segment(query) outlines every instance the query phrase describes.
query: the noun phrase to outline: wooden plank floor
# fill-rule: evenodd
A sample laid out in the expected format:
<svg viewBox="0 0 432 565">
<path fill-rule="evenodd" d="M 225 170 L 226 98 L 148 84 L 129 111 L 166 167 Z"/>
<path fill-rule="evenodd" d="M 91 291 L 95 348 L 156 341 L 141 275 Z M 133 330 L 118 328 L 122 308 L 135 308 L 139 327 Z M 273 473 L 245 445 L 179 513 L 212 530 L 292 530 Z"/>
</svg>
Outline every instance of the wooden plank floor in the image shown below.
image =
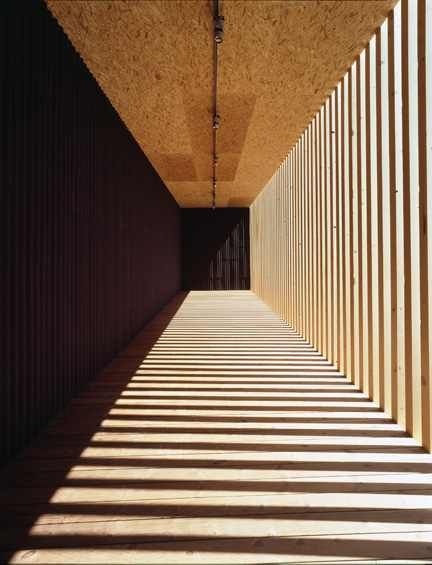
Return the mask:
<svg viewBox="0 0 432 565">
<path fill-rule="evenodd" d="M 401 559 L 432 562 L 432 459 L 404 432 L 249 291 L 230 292 L 194 292 L 176 297 L 140 334 L 23 456 L 5 472 L 8 486 L 2 492 L 1 562 L 30 563 L 263 563 L 361 561 Z"/>
</svg>

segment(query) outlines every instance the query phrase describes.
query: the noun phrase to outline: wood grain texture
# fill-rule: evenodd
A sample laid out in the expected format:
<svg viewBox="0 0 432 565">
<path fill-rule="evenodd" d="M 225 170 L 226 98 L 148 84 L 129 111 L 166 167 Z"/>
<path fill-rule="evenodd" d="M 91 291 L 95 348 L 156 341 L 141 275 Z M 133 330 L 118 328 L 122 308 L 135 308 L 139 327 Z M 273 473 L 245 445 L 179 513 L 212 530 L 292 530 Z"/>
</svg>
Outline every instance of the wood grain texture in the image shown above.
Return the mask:
<svg viewBox="0 0 432 565">
<path fill-rule="evenodd" d="M 273 174 L 323 101 L 394 5 L 395 0 L 345 1 L 222 0 L 218 3 L 225 18 L 225 38 L 220 50 L 219 99 L 221 125 L 218 135 L 219 152 L 217 206 L 248 206 Z M 209 207 L 211 203 L 212 67 L 212 3 L 206 0 L 96 1 L 48 0 L 47 4 L 113 105 L 180 205 L 184 207 Z"/>
<path fill-rule="evenodd" d="M 278 169 L 251 207 L 252 290 L 363 391 L 427 448 L 431 450 L 431 364 L 432 335 L 430 328 L 432 293 L 430 230 L 432 215 L 431 181 L 432 97 L 432 38 L 429 3 L 415 0 L 402 0 L 394 9 L 310 122 L 286 158 L 284 165 L 295 168 L 296 173 L 288 184 Z M 294 226 L 292 241 L 281 250 L 276 244 L 282 231 L 279 204 L 274 202 L 275 186 L 279 192 L 292 192 L 299 205 L 292 211 L 286 208 L 287 221 Z M 280 286 L 274 284 L 276 268 L 287 260 L 286 256 L 293 258 L 292 285 L 288 289 L 293 305 L 288 317 L 281 308 Z M 315 123 L 319 125 L 317 155 L 310 147 Z M 316 317 L 321 317 L 320 332 L 316 332 Z M 313 243 L 318 233 L 321 242 L 316 248 Z M 313 274 L 318 264 L 318 278 Z"/>
<path fill-rule="evenodd" d="M 350 559 L 431 559 L 432 534 L 432 458 L 425 451 L 332 365 L 250 291 L 193 292 L 178 295 L 101 374 L 71 406 L 20 459 L 3 474 L 0 554 L 3 563 L 252 563 L 344 561 Z"/>
<path fill-rule="evenodd" d="M 6 3 L 1 4 L 0 29 L 2 48 L 0 53 L 1 83 L 0 235 L 1 265 L 0 286 L 3 339 L 0 343 L 0 461 L 1 465 L 26 445 L 53 416 L 130 341 L 136 333 L 181 287 L 181 238 L 180 209 L 45 5 L 39 1 Z"/>
</svg>

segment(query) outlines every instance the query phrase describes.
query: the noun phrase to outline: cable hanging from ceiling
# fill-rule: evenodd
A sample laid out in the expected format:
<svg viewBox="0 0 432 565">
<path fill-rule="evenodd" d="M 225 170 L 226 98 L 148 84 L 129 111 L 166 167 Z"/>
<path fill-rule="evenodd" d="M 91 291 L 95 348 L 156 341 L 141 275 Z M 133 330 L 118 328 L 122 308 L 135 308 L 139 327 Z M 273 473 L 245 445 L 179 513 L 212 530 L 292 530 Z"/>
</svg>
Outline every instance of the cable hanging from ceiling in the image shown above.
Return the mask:
<svg viewBox="0 0 432 565">
<path fill-rule="evenodd" d="M 218 91 L 218 76 L 219 54 L 219 50 L 224 38 L 224 18 L 220 13 L 220 9 L 219 0 L 214 0 L 214 13 L 213 17 L 214 23 L 213 63 L 213 122 L 212 127 L 213 149 L 213 173 L 212 204 L 212 209 L 215 210 L 216 206 L 217 171 L 218 160 L 217 149 L 217 132 L 221 123 L 220 115 L 218 111 L 217 97 Z"/>
</svg>

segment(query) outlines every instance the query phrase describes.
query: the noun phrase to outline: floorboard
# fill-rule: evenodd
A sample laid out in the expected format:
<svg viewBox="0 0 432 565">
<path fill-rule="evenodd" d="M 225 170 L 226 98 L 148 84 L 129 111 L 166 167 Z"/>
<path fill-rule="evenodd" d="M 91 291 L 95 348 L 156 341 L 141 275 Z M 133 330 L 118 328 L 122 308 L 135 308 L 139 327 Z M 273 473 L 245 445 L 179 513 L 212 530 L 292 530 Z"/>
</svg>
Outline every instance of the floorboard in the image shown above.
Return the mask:
<svg viewBox="0 0 432 565">
<path fill-rule="evenodd" d="M 220 292 L 192 292 L 178 295 L 88 387 L 22 456 L 5 470 L 3 482 L 0 545 L 0 561 L 14 563 L 261 563 L 390 562 L 395 559 L 424 564 L 432 561 L 432 458 L 382 411 L 250 291 Z"/>
</svg>

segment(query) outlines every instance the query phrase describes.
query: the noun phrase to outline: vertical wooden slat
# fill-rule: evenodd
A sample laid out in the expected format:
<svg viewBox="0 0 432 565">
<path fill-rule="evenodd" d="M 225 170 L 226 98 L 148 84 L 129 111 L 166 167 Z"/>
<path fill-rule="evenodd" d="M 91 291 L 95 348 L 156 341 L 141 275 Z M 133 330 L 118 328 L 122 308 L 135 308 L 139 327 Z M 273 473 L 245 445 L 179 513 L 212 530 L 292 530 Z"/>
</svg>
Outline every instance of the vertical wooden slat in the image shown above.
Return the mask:
<svg viewBox="0 0 432 565">
<path fill-rule="evenodd" d="M 293 164 L 293 183 L 294 205 L 294 216 L 293 220 L 294 226 L 293 259 L 294 264 L 293 268 L 294 272 L 294 288 L 293 293 L 295 298 L 294 303 L 294 314 L 293 319 L 295 322 L 295 327 L 299 328 L 298 311 L 299 304 L 298 287 L 298 275 L 299 271 L 298 260 L 298 233 L 297 229 L 298 221 L 298 167 L 297 159 L 298 159 L 297 143 L 294 149 Z"/>
<path fill-rule="evenodd" d="M 354 127 L 354 122 L 356 113 L 355 106 L 355 101 L 356 97 L 353 88 L 353 84 L 355 80 L 355 73 L 352 66 L 348 73 L 347 85 L 348 105 L 347 121 L 348 141 L 348 166 L 349 170 L 348 179 L 348 197 L 350 208 L 349 230 L 350 236 L 349 261 L 349 268 L 350 272 L 349 281 L 349 295 L 351 321 L 350 328 L 351 337 L 350 342 L 350 352 L 351 362 L 349 375 L 353 383 L 357 384 L 358 380 L 357 366 L 356 361 L 357 357 L 356 336 L 357 325 L 356 304 L 356 270 L 355 266 L 356 262 L 356 235 L 357 231 L 355 223 L 355 213 L 356 209 L 355 200 L 356 190 L 354 190 L 354 183 L 356 182 L 355 161 L 356 150 L 355 145 L 356 137 Z"/>
<path fill-rule="evenodd" d="M 295 230 L 297 214 L 296 201 L 296 151 L 295 145 L 291 152 L 291 171 L 290 175 L 291 179 L 291 191 L 292 213 L 290 224 L 292 224 L 291 229 L 291 244 L 290 248 L 292 253 L 291 262 L 292 276 L 291 274 L 292 287 L 290 291 L 292 298 L 291 302 L 292 316 L 291 316 L 293 327 L 297 327 L 296 322 L 296 310 L 297 306 L 296 293 L 296 280 L 297 268 L 295 259 L 296 257 L 296 232 Z"/>
<path fill-rule="evenodd" d="M 329 102 L 327 135 L 328 143 L 328 162 L 329 196 L 329 222 L 328 229 L 329 239 L 328 256 L 330 265 L 329 272 L 329 282 L 330 304 L 329 320 L 330 328 L 330 347 L 331 352 L 330 359 L 336 365 L 338 361 L 336 353 L 336 326 L 336 294 L 337 286 L 335 274 L 335 264 L 336 260 L 335 253 L 335 211 L 336 177 L 334 143 L 334 117 L 335 113 L 334 104 L 334 91 L 330 97 Z"/>
<path fill-rule="evenodd" d="M 338 111 L 337 128 L 337 150 L 338 172 L 338 224 L 337 228 L 338 234 L 338 263 L 339 275 L 338 279 L 339 289 L 339 332 L 340 340 L 339 347 L 340 369 L 346 375 L 346 359 L 347 355 L 346 348 L 347 329 L 346 326 L 346 288 L 345 284 L 346 270 L 345 235 L 345 165 L 343 155 L 344 145 L 344 133 L 343 129 L 344 123 L 344 83 L 342 79 L 337 88 L 337 107 Z"/>
<path fill-rule="evenodd" d="M 392 326 L 393 322 L 392 303 L 393 298 L 392 291 L 392 229 L 391 225 L 392 209 L 390 179 L 390 79 L 392 75 L 390 70 L 389 59 L 389 23 L 387 19 L 383 24 L 381 30 L 381 116 L 382 127 L 381 146 L 382 155 L 381 166 L 383 209 L 382 221 L 383 231 L 383 249 L 387 251 L 382 255 L 383 267 L 383 297 L 384 325 L 383 329 L 384 337 L 384 409 L 392 415 L 393 389 L 392 385 L 394 365 L 394 357 L 395 353 L 392 341 Z"/>
<path fill-rule="evenodd" d="M 349 150 L 350 142 L 349 115 L 349 71 L 344 77 L 342 85 L 342 124 L 341 122 L 342 132 L 341 142 L 342 150 L 342 161 L 343 165 L 342 174 L 343 199 L 342 203 L 343 209 L 342 219 L 343 241 L 342 256 L 344 263 L 344 278 L 343 282 L 344 294 L 344 307 L 345 317 L 344 321 L 345 337 L 345 375 L 352 377 L 352 359 L 353 355 L 352 346 L 352 308 L 351 285 L 352 274 L 351 219 L 351 203 L 352 195 L 351 191 L 350 156 Z"/>
<path fill-rule="evenodd" d="M 379 384 L 378 385 L 378 401 L 381 408 L 384 408 L 385 358 L 385 342 L 384 337 L 385 333 L 384 322 L 384 251 L 383 228 L 384 220 L 383 216 L 384 210 L 383 204 L 384 200 L 383 189 L 383 158 L 382 137 L 383 133 L 382 92 L 382 71 L 381 28 L 377 31 L 376 40 L 376 57 L 375 61 L 376 71 L 376 136 L 377 150 L 376 154 L 377 168 L 377 294 L 378 310 L 377 314 L 378 350 L 377 367 Z"/>
<path fill-rule="evenodd" d="M 300 229 L 301 225 L 300 220 L 301 201 L 300 182 L 300 138 L 296 144 L 295 153 L 295 185 L 296 207 L 295 249 L 294 249 L 296 264 L 296 325 L 297 331 L 300 331 L 301 323 L 301 305 L 300 282 L 301 269 L 300 258 Z"/>
<path fill-rule="evenodd" d="M 371 46 L 369 43 L 365 50 L 365 87 L 364 91 L 365 99 L 365 147 L 362 155 L 365 160 L 363 169 L 365 176 L 363 184 L 365 188 L 364 201 L 364 212 L 365 218 L 364 229 L 365 251 L 364 255 L 365 261 L 365 291 L 364 295 L 365 303 L 365 348 L 367 361 L 365 379 L 367 383 L 365 390 L 368 394 L 370 398 L 374 398 L 374 374 L 373 351 L 373 337 L 374 333 L 373 320 L 373 299 L 372 276 L 372 263 L 373 259 L 372 252 L 372 204 L 373 200 L 372 193 L 372 174 L 371 155 L 372 145 L 375 150 L 374 140 L 372 140 L 371 129 L 371 71 L 370 54 Z"/>
<path fill-rule="evenodd" d="M 296 310 L 297 306 L 296 285 L 297 268 L 296 261 L 296 224 L 297 218 L 296 195 L 296 149 L 295 146 L 291 151 L 291 205 L 292 213 L 290 221 L 291 237 L 291 242 L 290 246 L 291 254 L 291 286 L 290 290 L 291 300 L 291 319 L 293 327 L 298 327 L 297 324 Z"/>
<path fill-rule="evenodd" d="M 361 185 L 361 165 L 360 114 L 361 110 L 360 103 L 360 62 L 357 58 L 353 71 L 353 146 L 353 181 L 355 184 L 355 192 L 353 205 L 355 208 L 353 212 L 355 225 L 355 307 L 356 329 L 356 341 L 355 345 L 356 353 L 356 384 L 359 388 L 363 388 L 363 312 L 362 289 L 362 210 L 361 202 L 362 200 Z"/>
<path fill-rule="evenodd" d="M 404 386 L 405 418 L 405 425 L 408 432 L 413 433 L 413 415 L 412 410 L 413 392 L 412 388 L 413 370 L 412 345 L 412 295 L 411 272 L 411 187 L 410 164 L 410 107 L 412 103 L 409 94 L 409 73 L 408 64 L 409 41 L 408 14 L 409 9 L 407 0 L 401 0 L 401 51 L 402 97 L 403 101 L 402 108 L 402 154 L 403 176 L 403 247 L 404 281 L 403 289 L 404 295 L 404 370 Z"/>
<path fill-rule="evenodd" d="M 296 271 L 295 264 L 295 224 L 296 214 L 294 190 L 295 176 L 295 148 L 292 148 L 290 155 L 290 191 L 291 195 L 290 199 L 291 207 L 291 216 L 289 220 L 290 234 L 290 250 L 291 254 L 290 261 L 291 274 L 290 277 L 291 285 L 289 290 L 290 294 L 291 322 L 292 326 L 295 327 L 295 284 L 295 275 Z"/>
<path fill-rule="evenodd" d="M 322 227 L 321 223 L 322 217 L 322 195 L 321 172 L 321 145 L 320 112 L 315 117 L 315 154 L 316 166 L 315 170 L 316 178 L 316 193 L 317 199 L 316 212 L 317 224 L 316 222 L 317 242 L 316 250 L 317 258 L 317 304 L 318 328 L 317 347 L 319 351 L 323 351 L 323 303 L 322 280 L 323 276 L 322 259 Z"/>
<path fill-rule="evenodd" d="M 303 236 L 302 238 L 303 270 L 303 334 L 306 338 L 308 334 L 308 250 L 308 224 L 307 226 L 308 219 L 308 189 L 307 182 L 308 184 L 307 158 L 307 130 L 305 130 L 303 136 L 302 159 L 302 171 L 303 179 L 302 183 L 303 199 Z"/>
<path fill-rule="evenodd" d="M 407 425 L 412 431 L 412 319 L 411 232 L 411 195 L 409 179 L 410 159 L 409 152 L 409 115 L 408 84 L 404 88 L 404 76 L 407 72 L 407 59 L 404 64 L 404 50 L 408 54 L 404 46 L 402 24 L 403 17 L 401 8 L 406 5 L 402 2 L 394 9 L 395 19 L 395 76 L 396 86 L 395 90 L 396 114 L 395 126 L 396 150 L 397 230 L 398 237 L 397 246 L 398 263 L 397 268 L 397 274 L 398 286 L 397 291 L 398 313 L 398 382 L 399 390 L 398 423 L 407 429 Z M 405 326 L 408 320 L 409 327 Z"/>
<path fill-rule="evenodd" d="M 297 277 L 297 327 L 300 331 L 301 325 L 301 264 L 300 260 L 301 246 L 301 161 L 300 157 L 301 153 L 301 143 L 299 139 L 296 149 L 296 181 L 297 203 L 297 222 L 296 245 Z"/>
<path fill-rule="evenodd" d="M 280 228 L 281 234 L 281 241 L 280 258 L 282 266 L 281 273 L 281 311 L 283 320 L 287 321 L 286 296 L 287 266 L 287 262 L 286 247 L 287 241 L 285 227 L 285 220 L 287 208 L 286 195 L 287 194 L 285 182 L 286 164 L 286 160 L 282 162 L 281 169 L 281 224 Z"/>
<path fill-rule="evenodd" d="M 331 122 L 331 138 L 332 158 L 331 162 L 332 176 L 332 214 L 333 218 L 332 225 L 332 233 L 333 241 L 332 250 L 333 272 L 333 279 L 332 283 L 333 289 L 333 356 L 335 365 L 340 369 L 340 346 L 341 342 L 340 335 L 340 316 L 339 309 L 340 303 L 339 294 L 340 290 L 339 279 L 339 188 L 339 182 L 338 141 L 338 116 L 337 89 L 335 89 L 331 96 L 332 119 Z"/>
<path fill-rule="evenodd" d="M 380 294 L 378 278 L 379 265 L 382 257 L 378 251 L 378 226 L 381 222 L 378 217 L 377 184 L 377 83 L 376 48 L 376 35 L 371 40 L 369 46 L 369 88 L 370 92 L 368 113 L 369 127 L 368 141 L 370 146 L 369 153 L 369 188 L 368 211 L 370 218 L 370 271 L 369 275 L 370 295 L 369 313 L 370 327 L 369 349 L 370 353 L 370 364 L 371 396 L 376 402 L 381 403 L 380 370 L 379 364 L 380 354 L 380 338 L 381 328 L 379 316 L 379 304 Z"/>
<path fill-rule="evenodd" d="M 327 273 L 327 332 L 328 352 L 327 356 L 330 361 L 334 362 L 333 341 L 333 268 L 332 254 L 333 246 L 333 227 L 332 198 L 333 194 L 332 189 L 331 145 L 331 106 L 329 98 L 325 106 L 325 128 L 324 132 L 326 160 L 326 197 L 327 219 L 326 223 L 327 241 L 326 255 Z"/>
<path fill-rule="evenodd" d="M 421 414 L 420 419 L 423 445 L 430 451 L 432 447 L 431 418 L 432 405 L 431 382 L 431 340 L 430 331 L 431 323 L 430 319 L 431 311 L 431 280 L 432 252 L 429 238 L 432 233 L 431 223 L 432 219 L 431 209 L 432 203 L 431 185 L 432 181 L 432 6 L 429 0 L 419 0 L 418 5 L 418 134 L 419 160 L 419 206 L 418 213 L 420 230 L 419 241 L 420 287 L 421 319 L 420 333 L 421 355 Z"/>
<path fill-rule="evenodd" d="M 358 166 L 358 212 L 359 216 L 358 231 L 359 280 L 359 308 L 360 344 L 359 348 L 360 358 L 360 386 L 368 395 L 369 391 L 368 366 L 368 330 L 367 305 L 367 251 L 366 206 L 366 83 L 366 78 L 365 51 L 363 51 L 359 58 L 357 82 L 358 144 L 357 143 Z"/>
<path fill-rule="evenodd" d="M 397 410 L 395 417 L 398 423 L 405 427 L 406 422 L 405 401 L 405 327 L 404 304 L 405 295 L 404 290 L 405 269 L 404 246 L 405 233 L 403 200 L 405 191 L 403 179 L 404 167 L 403 134 L 402 74 L 401 55 L 401 3 L 394 8 L 393 30 L 394 52 L 394 158 L 394 185 L 396 220 L 396 296 L 397 314 L 396 318 L 397 332 L 397 385 Z"/>
<path fill-rule="evenodd" d="M 312 234 L 313 240 L 312 261 L 313 279 L 312 286 L 313 294 L 312 298 L 313 318 L 313 331 L 312 342 L 317 348 L 318 344 L 318 312 L 319 308 L 318 303 L 318 274 L 317 269 L 318 251 L 318 223 L 317 204 L 318 200 L 317 195 L 316 155 L 316 119 L 314 118 L 311 124 L 311 152 L 312 188 L 311 186 L 312 194 Z"/>
<path fill-rule="evenodd" d="M 274 300 L 275 305 L 273 309 L 275 311 L 280 312 L 281 298 L 280 292 L 281 282 L 281 264 L 280 253 L 281 249 L 280 224 L 281 204 L 280 187 L 280 176 L 281 168 L 279 167 L 275 180 L 275 199 L 273 211 L 273 215 L 276 210 L 276 220 L 273 245 L 276 249 L 277 257 L 277 262 L 275 262 L 275 277 Z"/>
<path fill-rule="evenodd" d="M 287 237 L 287 250 L 286 250 L 288 262 L 288 274 L 286 291 L 287 295 L 288 309 L 287 320 L 290 326 L 293 327 L 293 307 L 292 302 L 293 286 L 292 277 L 293 273 L 292 260 L 293 256 L 292 239 L 293 207 L 292 209 L 292 149 L 288 155 L 287 168 L 287 188 L 288 206 L 286 219 Z"/>
<path fill-rule="evenodd" d="M 304 179 L 303 183 L 304 197 L 304 243 L 302 251 L 304 262 L 304 325 L 303 336 L 309 341 L 309 298 L 310 294 L 309 281 L 309 181 L 308 158 L 308 129 L 306 128 L 304 132 L 303 159 L 303 169 Z"/>
<path fill-rule="evenodd" d="M 328 193 L 327 172 L 327 154 L 326 131 L 326 107 L 324 104 L 321 110 L 321 179 L 322 189 L 322 254 L 323 264 L 322 277 L 323 301 L 323 331 L 324 337 L 323 344 L 323 354 L 328 358 L 330 353 L 329 342 L 329 333 L 328 328 L 329 324 L 328 299 L 328 270 L 327 249 L 328 211 L 327 195 Z"/>
<path fill-rule="evenodd" d="M 313 222 L 313 195 L 312 162 L 312 128 L 310 123 L 307 129 L 308 133 L 308 144 L 307 148 L 308 154 L 308 247 L 309 269 L 308 296 L 309 302 L 308 306 L 309 314 L 309 323 L 308 340 L 310 343 L 314 343 L 314 297 L 313 274 L 313 258 L 314 254 L 313 239 L 313 231 L 314 227 Z"/>
<path fill-rule="evenodd" d="M 397 304 L 397 251 L 396 198 L 396 181 L 395 124 L 395 68 L 394 61 L 395 57 L 394 50 L 394 15 L 392 11 L 389 17 L 388 22 L 388 66 L 389 124 L 389 180 L 390 202 L 389 216 L 390 230 L 390 285 L 391 307 L 391 414 L 397 421 L 398 411 L 398 375 Z"/>
<path fill-rule="evenodd" d="M 302 183 L 303 199 L 303 233 L 302 240 L 303 278 L 303 330 L 302 334 L 308 340 L 308 300 L 309 296 L 308 281 L 308 212 L 308 180 L 307 157 L 307 143 L 308 133 L 306 128 L 303 134 L 302 159 L 302 171 L 303 179 Z"/>
<path fill-rule="evenodd" d="M 307 148 L 308 156 L 308 204 L 309 226 L 308 230 L 309 234 L 308 236 L 309 270 L 309 280 L 308 309 L 309 319 L 308 326 L 309 324 L 308 341 L 313 343 L 313 276 L 312 272 L 313 264 L 312 260 L 313 256 L 312 222 L 312 196 L 313 192 L 312 185 L 311 152 L 311 133 L 312 135 L 310 124 L 307 129 L 308 133 L 308 144 Z"/>
<path fill-rule="evenodd" d="M 285 267 L 286 271 L 285 286 L 284 290 L 285 294 L 285 319 L 289 325 L 291 318 L 290 305 L 290 276 L 291 272 L 290 267 L 290 233 L 289 229 L 291 213 L 290 192 L 289 182 L 290 166 L 289 155 L 285 162 L 285 215 L 284 217 L 285 247 L 284 251 L 286 259 L 286 265 Z"/>
<path fill-rule="evenodd" d="M 285 202 L 284 193 L 285 193 L 283 184 L 284 178 L 284 163 L 281 163 L 279 171 L 279 207 L 280 205 L 279 213 L 278 232 L 279 246 L 278 255 L 280 264 L 279 271 L 279 287 L 278 291 L 279 297 L 279 304 L 277 312 L 281 313 L 283 319 L 285 318 L 284 293 L 285 264 L 285 255 L 284 250 L 285 240 L 283 227 L 284 223 L 284 208 Z"/>
</svg>

